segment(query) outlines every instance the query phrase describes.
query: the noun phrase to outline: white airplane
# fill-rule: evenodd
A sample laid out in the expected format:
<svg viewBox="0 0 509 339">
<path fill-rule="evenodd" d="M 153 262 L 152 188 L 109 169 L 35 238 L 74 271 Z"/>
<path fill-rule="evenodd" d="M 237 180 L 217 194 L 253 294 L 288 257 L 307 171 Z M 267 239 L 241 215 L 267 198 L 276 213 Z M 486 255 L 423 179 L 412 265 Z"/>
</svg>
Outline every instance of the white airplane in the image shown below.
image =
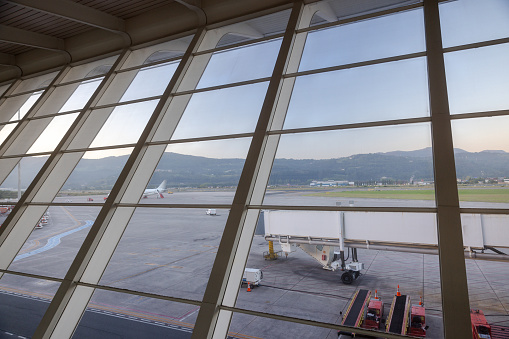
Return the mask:
<svg viewBox="0 0 509 339">
<path fill-rule="evenodd" d="M 163 194 L 162 194 L 166 189 L 166 185 L 167 181 L 165 179 L 157 188 L 153 189 L 147 189 L 144 191 L 143 198 L 147 198 L 150 195 L 158 195 L 157 198 L 164 198 Z"/>
</svg>

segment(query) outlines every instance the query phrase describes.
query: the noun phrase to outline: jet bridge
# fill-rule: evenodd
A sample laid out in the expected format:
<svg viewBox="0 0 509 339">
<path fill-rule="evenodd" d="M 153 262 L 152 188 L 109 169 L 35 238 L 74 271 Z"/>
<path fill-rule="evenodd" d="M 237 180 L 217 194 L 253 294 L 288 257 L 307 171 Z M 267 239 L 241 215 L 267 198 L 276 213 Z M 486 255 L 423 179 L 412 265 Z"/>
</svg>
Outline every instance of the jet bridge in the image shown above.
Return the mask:
<svg viewBox="0 0 509 339">
<path fill-rule="evenodd" d="M 335 262 L 344 256 L 345 248 L 359 248 L 428 254 L 438 254 L 438 246 L 436 214 L 432 213 L 402 212 L 298 211 L 276 210 L 265 210 L 262 215 L 265 240 L 279 242 L 283 252 L 288 253 L 292 252 L 292 246 L 298 246 L 322 264 L 323 268 L 334 270 L 339 268 Z M 509 224 L 509 215 L 500 215 L 461 214 L 465 252 L 465 258 L 471 258 L 493 260 L 509 260 L 509 249 L 509 232 L 506 231 Z M 340 252 L 333 252 L 339 246 Z M 490 249 L 494 253 L 484 253 Z"/>
</svg>

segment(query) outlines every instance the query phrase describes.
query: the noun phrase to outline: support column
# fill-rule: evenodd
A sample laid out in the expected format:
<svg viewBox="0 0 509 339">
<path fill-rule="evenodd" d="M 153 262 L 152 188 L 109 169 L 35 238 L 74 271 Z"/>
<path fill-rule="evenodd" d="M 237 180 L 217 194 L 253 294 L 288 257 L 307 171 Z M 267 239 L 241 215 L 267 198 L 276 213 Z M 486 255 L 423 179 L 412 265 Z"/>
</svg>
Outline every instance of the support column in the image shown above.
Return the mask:
<svg viewBox="0 0 509 339">
<path fill-rule="evenodd" d="M 283 83 L 283 76 L 287 67 L 295 38 L 295 31 L 299 22 L 304 6 L 303 2 L 297 1 L 294 5 L 280 49 L 259 118 L 232 205 L 218 250 L 193 333 L 192 338 L 225 338 L 228 330 L 232 315 L 231 311 L 220 311 L 229 278 L 240 282 L 242 272 L 238 270 L 232 272 L 234 260 L 241 241 L 241 237 L 246 220 L 254 226 L 258 217 L 258 211 L 248 211 L 247 209 L 253 194 L 256 178 L 268 137 L 267 133 L 275 111 L 277 102 Z M 246 232 L 244 234 L 245 239 L 252 240 L 252 231 L 250 237 L 245 236 Z M 242 255 L 245 255 L 245 247 Z"/>
<path fill-rule="evenodd" d="M 432 132 L 436 203 L 437 207 L 438 240 L 443 314 L 444 330 L 445 338 L 468 338 L 472 336 L 469 311 L 469 303 L 463 244 L 462 228 L 460 214 L 451 126 L 441 34 L 438 0 L 424 0 L 424 15 L 428 68 L 430 104 Z"/>
</svg>

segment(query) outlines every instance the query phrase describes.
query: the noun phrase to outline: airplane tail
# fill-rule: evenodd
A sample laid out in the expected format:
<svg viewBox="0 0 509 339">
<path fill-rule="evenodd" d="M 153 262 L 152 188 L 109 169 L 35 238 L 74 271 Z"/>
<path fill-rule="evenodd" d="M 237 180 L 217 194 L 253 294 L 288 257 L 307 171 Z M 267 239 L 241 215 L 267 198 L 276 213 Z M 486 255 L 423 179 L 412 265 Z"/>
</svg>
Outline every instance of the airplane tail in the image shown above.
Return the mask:
<svg viewBox="0 0 509 339">
<path fill-rule="evenodd" d="M 167 180 L 165 180 L 159 185 L 160 186 L 156 189 L 160 192 L 166 189 Z"/>
</svg>

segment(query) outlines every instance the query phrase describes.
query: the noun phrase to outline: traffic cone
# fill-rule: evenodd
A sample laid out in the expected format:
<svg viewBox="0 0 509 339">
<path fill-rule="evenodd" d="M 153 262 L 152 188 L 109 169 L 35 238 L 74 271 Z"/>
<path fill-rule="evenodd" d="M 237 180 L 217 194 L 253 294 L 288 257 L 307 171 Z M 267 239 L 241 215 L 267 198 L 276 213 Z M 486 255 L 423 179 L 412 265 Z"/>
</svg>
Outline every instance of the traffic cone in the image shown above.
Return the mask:
<svg viewBox="0 0 509 339">
<path fill-rule="evenodd" d="M 422 296 L 420 296 L 419 306 L 422 306 L 423 305 L 422 300 Z"/>
<path fill-rule="evenodd" d="M 376 300 L 380 299 L 378 297 L 377 290 L 375 290 L 375 294 L 374 299 Z"/>
<path fill-rule="evenodd" d="M 401 294 L 399 288 L 399 284 L 397 287 L 397 292 L 396 296 L 401 296 Z"/>
<path fill-rule="evenodd" d="M 247 291 L 247 292 L 251 292 L 250 282 L 249 284 L 248 282 Z"/>
</svg>

